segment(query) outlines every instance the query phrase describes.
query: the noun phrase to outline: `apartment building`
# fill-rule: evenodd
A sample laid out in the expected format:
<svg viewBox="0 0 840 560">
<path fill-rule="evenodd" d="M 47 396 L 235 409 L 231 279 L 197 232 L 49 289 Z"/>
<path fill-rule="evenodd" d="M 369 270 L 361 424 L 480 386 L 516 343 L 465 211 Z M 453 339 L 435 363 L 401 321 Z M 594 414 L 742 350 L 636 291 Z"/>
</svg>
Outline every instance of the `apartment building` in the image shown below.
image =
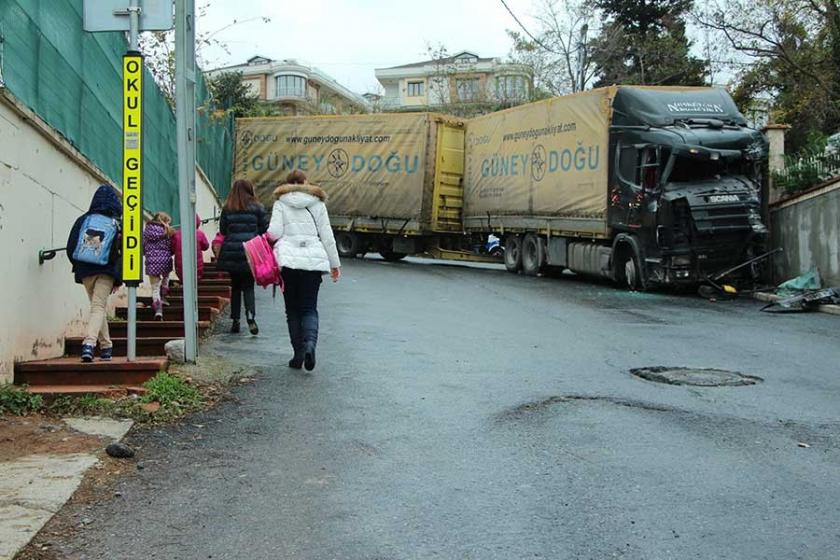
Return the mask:
<svg viewBox="0 0 840 560">
<path fill-rule="evenodd" d="M 207 72 L 209 78 L 224 72 L 242 72 L 243 80 L 262 101 L 279 104 L 288 115 L 310 114 L 315 113 L 337 114 L 351 112 L 365 112 L 370 108 L 366 99 L 350 90 L 322 71 L 293 59 L 274 60 L 261 56 L 254 56 L 242 64 L 217 69 Z"/>
<path fill-rule="evenodd" d="M 375 70 L 375 76 L 384 89 L 384 95 L 381 100 L 382 107 L 390 110 L 416 108 L 420 110 L 424 108 L 461 103 L 465 104 L 486 102 L 513 103 L 525 101 L 530 97 L 533 85 L 532 70 L 527 66 L 502 62 L 500 58 L 484 58 L 471 51 L 463 51 L 452 56 Z"/>
</svg>

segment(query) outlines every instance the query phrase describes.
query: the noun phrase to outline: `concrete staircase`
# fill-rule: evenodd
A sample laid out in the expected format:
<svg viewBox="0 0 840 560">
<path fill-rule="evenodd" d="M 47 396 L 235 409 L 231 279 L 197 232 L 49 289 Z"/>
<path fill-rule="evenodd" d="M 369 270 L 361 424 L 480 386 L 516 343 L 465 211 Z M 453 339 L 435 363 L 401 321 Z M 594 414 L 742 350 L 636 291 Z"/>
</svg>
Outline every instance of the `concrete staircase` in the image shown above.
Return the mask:
<svg viewBox="0 0 840 560">
<path fill-rule="evenodd" d="M 28 386 L 28 392 L 44 394 L 80 394 L 87 393 L 142 392 L 143 383 L 168 367 L 164 346 L 169 341 L 184 337 L 183 298 L 181 287 L 173 288 L 168 299 L 171 305 L 164 307 L 164 321 L 155 321 L 151 306 L 151 298 L 138 298 L 137 347 L 137 361 L 127 362 L 127 308 L 116 308 L 116 320 L 109 321 L 109 328 L 114 347 L 114 359 L 107 363 L 96 358 L 92 363 L 82 364 L 79 359 L 83 339 L 79 337 L 69 337 L 65 339 L 65 357 L 18 363 L 15 367 L 14 383 Z M 199 283 L 198 331 L 201 337 L 210 331 L 214 322 L 229 302 L 231 294 L 230 282 L 227 274 L 217 270 L 215 264 L 205 263 L 204 277 Z"/>
</svg>

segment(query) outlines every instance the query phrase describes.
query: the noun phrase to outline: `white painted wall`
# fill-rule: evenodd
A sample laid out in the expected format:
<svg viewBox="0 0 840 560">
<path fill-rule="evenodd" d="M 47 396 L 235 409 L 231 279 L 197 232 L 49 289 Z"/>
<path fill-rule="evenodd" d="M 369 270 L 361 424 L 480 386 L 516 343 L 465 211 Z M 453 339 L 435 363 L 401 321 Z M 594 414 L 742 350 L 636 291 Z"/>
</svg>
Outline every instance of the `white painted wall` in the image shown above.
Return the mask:
<svg viewBox="0 0 840 560">
<path fill-rule="evenodd" d="M 91 197 L 99 185 L 108 182 L 104 174 L 46 126 L 37 116 L 13 102 L 0 89 L 0 293 L 2 297 L 0 316 L 0 383 L 12 380 L 14 362 L 62 356 L 64 336 L 80 336 L 88 310 L 88 302 L 83 288 L 74 282 L 69 261 L 63 253 L 42 265 L 38 264 L 38 250 L 65 246 L 70 228 L 77 217 L 87 210 Z M 202 217 L 211 217 L 219 212 L 219 201 L 200 171 L 196 183 L 197 209 Z M 217 222 L 211 222 L 202 228 L 211 240 L 216 233 Z M 121 299 L 119 294 L 111 300 Z"/>
</svg>

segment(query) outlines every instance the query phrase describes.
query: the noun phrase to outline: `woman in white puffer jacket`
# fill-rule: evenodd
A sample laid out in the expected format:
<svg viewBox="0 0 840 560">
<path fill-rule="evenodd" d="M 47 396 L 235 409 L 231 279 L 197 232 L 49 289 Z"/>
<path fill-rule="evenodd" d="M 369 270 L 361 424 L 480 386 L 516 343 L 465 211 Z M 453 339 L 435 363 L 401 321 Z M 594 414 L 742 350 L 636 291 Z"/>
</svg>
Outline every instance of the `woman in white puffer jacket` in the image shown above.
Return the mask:
<svg viewBox="0 0 840 560">
<path fill-rule="evenodd" d="M 334 283 L 341 277 L 339 256 L 325 204 L 326 194 L 322 189 L 307 182 L 306 175 L 300 171 L 293 171 L 287 178 L 286 183 L 275 190 L 276 200 L 267 234 L 274 245 L 274 254 L 282 270 L 285 287 L 284 296 L 289 333 L 294 355 L 289 362 L 289 368 L 300 369 L 302 365 L 311 371 L 315 366 L 315 351 L 318 337 L 319 321 L 317 307 L 318 294 L 323 274 L 330 273 Z"/>
</svg>

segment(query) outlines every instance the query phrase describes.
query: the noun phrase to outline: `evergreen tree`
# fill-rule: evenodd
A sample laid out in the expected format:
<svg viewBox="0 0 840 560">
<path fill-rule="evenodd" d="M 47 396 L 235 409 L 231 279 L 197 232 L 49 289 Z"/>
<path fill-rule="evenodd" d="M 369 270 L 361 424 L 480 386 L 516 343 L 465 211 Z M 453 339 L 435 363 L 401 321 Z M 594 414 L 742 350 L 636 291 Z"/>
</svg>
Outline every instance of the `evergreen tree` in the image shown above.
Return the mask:
<svg viewBox="0 0 840 560">
<path fill-rule="evenodd" d="M 245 115 L 254 109 L 258 101 L 258 96 L 250 91 L 249 87 L 243 81 L 241 72 L 224 72 L 209 80 L 208 87 L 212 93 L 214 102 L 217 108 L 232 112 L 237 117 Z"/>
<path fill-rule="evenodd" d="M 704 85 L 707 71 L 705 61 L 690 56 L 691 43 L 686 35 L 685 16 L 692 7 L 692 0 L 595 0 L 595 5 L 605 17 L 606 24 L 592 46 L 592 57 L 598 68 L 599 79 L 598 86 L 617 84 L 662 85 Z"/>
</svg>

